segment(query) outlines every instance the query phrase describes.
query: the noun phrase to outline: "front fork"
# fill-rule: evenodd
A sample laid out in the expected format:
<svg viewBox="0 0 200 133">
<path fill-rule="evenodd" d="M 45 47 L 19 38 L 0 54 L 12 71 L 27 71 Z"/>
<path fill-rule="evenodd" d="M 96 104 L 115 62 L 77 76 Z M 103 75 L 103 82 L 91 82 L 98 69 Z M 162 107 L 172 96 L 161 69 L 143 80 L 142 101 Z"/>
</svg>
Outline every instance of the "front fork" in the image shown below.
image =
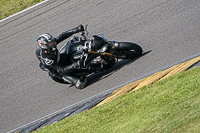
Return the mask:
<svg viewBox="0 0 200 133">
<path fill-rule="evenodd" d="M 91 53 L 99 55 L 106 55 L 107 56 L 121 59 L 126 58 L 126 54 L 124 54 L 120 52 L 116 52 L 117 49 L 119 48 L 120 44 L 119 42 L 113 41 L 109 41 L 107 45 L 103 46 L 100 50 L 96 51 L 91 51 Z M 110 52 L 105 52 L 105 51 L 109 51 Z"/>
<path fill-rule="evenodd" d="M 110 57 L 114 57 L 116 58 L 119 56 L 112 53 L 116 53 L 115 52 L 119 46 L 121 44 L 119 42 L 113 41 L 108 41 L 108 44 L 104 45 L 102 48 L 97 51 L 91 51 L 91 53 L 99 55 L 105 55 Z M 105 52 L 108 51 L 110 52 Z"/>
</svg>

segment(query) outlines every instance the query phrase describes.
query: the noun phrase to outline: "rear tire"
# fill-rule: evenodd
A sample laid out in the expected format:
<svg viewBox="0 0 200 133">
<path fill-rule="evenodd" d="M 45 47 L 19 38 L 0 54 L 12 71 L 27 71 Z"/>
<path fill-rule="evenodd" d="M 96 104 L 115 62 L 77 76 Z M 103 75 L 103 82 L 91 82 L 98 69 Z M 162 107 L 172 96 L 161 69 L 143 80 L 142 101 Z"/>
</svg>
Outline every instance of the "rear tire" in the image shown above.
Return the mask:
<svg viewBox="0 0 200 133">
<path fill-rule="evenodd" d="M 115 51 L 118 52 L 119 52 L 124 55 L 126 56 L 122 59 L 133 59 L 142 55 L 143 50 L 142 50 L 141 46 L 140 46 L 137 44 L 129 42 L 120 42 L 119 48 Z"/>
</svg>

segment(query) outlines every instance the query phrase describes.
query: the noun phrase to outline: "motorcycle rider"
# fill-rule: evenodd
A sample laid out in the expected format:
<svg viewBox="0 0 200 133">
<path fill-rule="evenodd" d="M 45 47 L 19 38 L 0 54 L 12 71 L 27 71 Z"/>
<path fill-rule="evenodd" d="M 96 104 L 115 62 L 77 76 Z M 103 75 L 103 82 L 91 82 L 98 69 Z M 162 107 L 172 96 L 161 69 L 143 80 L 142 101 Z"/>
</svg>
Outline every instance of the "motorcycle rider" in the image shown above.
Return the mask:
<svg viewBox="0 0 200 133">
<path fill-rule="evenodd" d="M 45 34 L 40 35 L 37 40 L 39 47 L 36 51 L 36 55 L 40 62 L 40 64 L 44 66 L 49 72 L 49 76 L 50 74 L 51 78 L 58 82 L 65 83 L 70 83 L 76 87 L 76 88 L 80 89 L 84 88 L 87 82 L 87 78 L 82 76 L 83 77 L 76 77 L 72 74 L 75 69 L 79 69 L 81 66 L 81 62 L 80 60 L 76 62 L 72 63 L 69 58 L 66 54 L 60 54 L 57 48 L 57 45 L 61 42 L 74 34 L 79 32 L 84 31 L 84 29 L 83 25 L 79 25 L 79 26 L 70 30 L 68 30 L 62 33 L 58 36 L 54 38 L 54 37 L 47 33 Z"/>
</svg>

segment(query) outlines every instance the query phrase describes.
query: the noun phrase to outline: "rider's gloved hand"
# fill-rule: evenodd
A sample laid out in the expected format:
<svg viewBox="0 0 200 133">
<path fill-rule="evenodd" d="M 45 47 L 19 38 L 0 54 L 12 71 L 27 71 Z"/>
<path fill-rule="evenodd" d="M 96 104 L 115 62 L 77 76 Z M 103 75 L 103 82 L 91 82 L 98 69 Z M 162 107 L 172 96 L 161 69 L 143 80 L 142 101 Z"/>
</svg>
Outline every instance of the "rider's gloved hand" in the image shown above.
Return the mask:
<svg viewBox="0 0 200 133">
<path fill-rule="evenodd" d="M 79 25 L 77 28 L 77 32 L 85 31 L 84 30 L 84 26 L 83 25 Z"/>
</svg>

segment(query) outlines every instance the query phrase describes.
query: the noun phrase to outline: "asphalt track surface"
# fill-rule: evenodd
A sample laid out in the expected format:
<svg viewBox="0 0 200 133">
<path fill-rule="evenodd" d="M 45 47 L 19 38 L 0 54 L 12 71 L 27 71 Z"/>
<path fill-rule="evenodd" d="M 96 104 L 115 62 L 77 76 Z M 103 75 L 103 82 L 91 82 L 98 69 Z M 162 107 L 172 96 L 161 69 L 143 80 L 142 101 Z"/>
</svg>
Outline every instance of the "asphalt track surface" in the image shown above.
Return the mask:
<svg viewBox="0 0 200 133">
<path fill-rule="evenodd" d="M 0 43 L 1 47 L 0 52 L 0 62 L 1 60 L 0 70 L 0 132 L 7 132 L 59 110 L 114 87 L 135 79 L 184 59 L 200 53 L 200 0 L 136 0 L 104 0 L 100 1 L 90 0 L 50 0 L 25 12 L 8 19 L 0 23 Z M 90 35 L 102 33 L 110 40 L 134 42 L 142 46 L 143 50 L 148 53 L 136 60 L 132 61 L 121 61 L 114 67 L 113 71 L 89 77 L 90 81 L 85 89 L 79 90 L 68 85 L 53 82 L 50 77 L 37 66 L 39 62 L 35 55 L 35 51 L 37 48 L 36 40 L 39 35 L 45 33 L 51 33 L 54 37 L 66 30 L 73 28 L 80 24 L 87 25 Z M 66 41 L 60 43 L 61 47 Z"/>
</svg>

